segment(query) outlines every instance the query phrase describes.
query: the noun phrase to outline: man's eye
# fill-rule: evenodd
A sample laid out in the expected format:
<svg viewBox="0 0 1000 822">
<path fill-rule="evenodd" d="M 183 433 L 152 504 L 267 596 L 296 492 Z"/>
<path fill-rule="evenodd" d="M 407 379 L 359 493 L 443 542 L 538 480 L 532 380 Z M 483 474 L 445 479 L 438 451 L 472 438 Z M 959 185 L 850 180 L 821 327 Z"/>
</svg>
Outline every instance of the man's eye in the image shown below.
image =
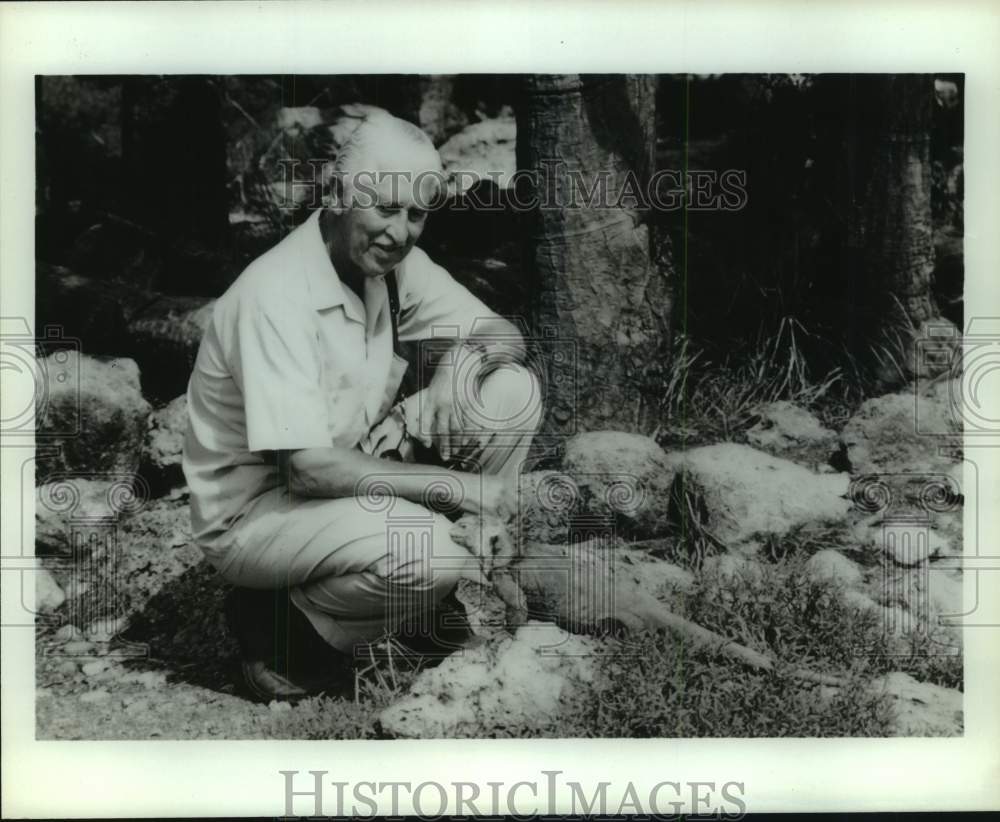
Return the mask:
<svg viewBox="0 0 1000 822">
<path fill-rule="evenodd" d="M 427 211 L 420 209 L 410 209 L 408 216 L 410 222 L 419 223 L 426 219 L 427 215 Z"/>
<path fill-rule="evenodd" d="M 392 216 L 400 212 L 400 207 L 385 205 L 377 205 L 377 211 L 383 216 Z"/>
</svg>

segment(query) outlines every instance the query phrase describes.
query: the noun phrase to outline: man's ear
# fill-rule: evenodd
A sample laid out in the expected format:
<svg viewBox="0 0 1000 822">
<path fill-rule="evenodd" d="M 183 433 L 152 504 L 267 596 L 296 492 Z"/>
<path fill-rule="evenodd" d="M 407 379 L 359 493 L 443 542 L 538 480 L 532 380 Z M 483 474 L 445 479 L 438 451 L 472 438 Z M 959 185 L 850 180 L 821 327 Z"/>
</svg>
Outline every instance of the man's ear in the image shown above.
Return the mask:
<svg viewBox="0 0 1000 822">
<path fill-rule="evenodd" d="M 323 167 L 323 189 L 324 193 L 323 200 L 324 207 L 339 216 L 347 210 L 346 202 L 345 185 L 343 175 L 336 172 L 331 162 Z"/>
</svg>

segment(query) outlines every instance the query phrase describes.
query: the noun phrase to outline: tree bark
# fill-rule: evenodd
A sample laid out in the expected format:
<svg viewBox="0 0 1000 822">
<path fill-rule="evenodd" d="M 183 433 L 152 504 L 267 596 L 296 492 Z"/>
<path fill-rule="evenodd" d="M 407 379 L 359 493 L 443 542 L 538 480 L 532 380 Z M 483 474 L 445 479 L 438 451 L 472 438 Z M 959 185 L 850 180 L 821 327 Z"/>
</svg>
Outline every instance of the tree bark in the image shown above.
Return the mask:
<svg viewBox="0 0 1000 822">
<path fill-rule="evenodd" d="M 932 182 L 931 131 L 935 87 L 931 75 L 905 74 L 864 77 L 854 80 L 856 93 L 851 101 L 855 118 L 854 133 L 873 135 L 867 140 L 858 140 L 848 146 L 854 201 L 850 231 L 853 304 L 857 308 L 850 327 L 851 347 L 862 354 L 862 361 L 872 360 L 873 375 L 880 390 L 893 390 L 916 377 L 928 379 L 949 368 L 951 360 L 943 355 L 932 361 L 921 355 L 920 341 L 935 337 L 935 345 L 957 349 L 960 331 L 942 317 L 933 294 L 935 255 L 931 199 Z"/>
<path fill-rule="evenodd" d="M 864 197 L 859 221 L 857 241 L 863 255 L 863 269 L 869 282 L 876 286 L 876 300 L 879 309 L 891 308 L 897 298 L 910 321 L 917 325 L 937 315 L 931 291 L 934 257 L 933 228 L 931 210 L 931 171 L 930 152 L 932 108 L 934 104 L 933 78 L 929 75 L 904 74 L 879 76 L 863 81 L 869 84 L 869 105 L 865 107 L 877 120 L 869 171 L 863 184 Z"/>
<path fill-rule="evenodd" d="M 658 270 L 652 259 L 649 230 L 642 202 L 655 160 L 655 79 L 647 76 L 531 75 L 525 78 L 522 99 L 517 107 L 517 168 L 538 177 L 529 194 L 522 178 L 518 198 L 522 206 L 535 202 L 525 213 L 526 261 L 537 297 L 533 305 L 533 332 L 546 368 L 546 421 L 542 432 L 562 436 L 586 430 L 617 429 L 649 433 L 658 420 L 660 373 L 666 361 L 669 334 L 670 298 L 667 272 Z"/>
<path fill-rule="evenodd" d="M 873 352 L 874 375 L 881 390 L 892 390 L 916 377 L 928 379 L 949 368 L 951 360 L 944 355 L 931 362 L 921 355 L 920 341 L 936 337 L 935 345 L 957 348 L 960 331 L 942 317 L 934 296 L 934 229 L 931 211 L 931 127 L 935 101 L 933 76 L 924 74 L 896 74 L 854 79 L 855 133 L 873 135 L 849 148 L 854 152 L 853 172 L 855 196 L 850 238 L 855 275 L 863 279 L 851 286 L 859 309 L 851 330 L 854 347 Z"/>
</svg>

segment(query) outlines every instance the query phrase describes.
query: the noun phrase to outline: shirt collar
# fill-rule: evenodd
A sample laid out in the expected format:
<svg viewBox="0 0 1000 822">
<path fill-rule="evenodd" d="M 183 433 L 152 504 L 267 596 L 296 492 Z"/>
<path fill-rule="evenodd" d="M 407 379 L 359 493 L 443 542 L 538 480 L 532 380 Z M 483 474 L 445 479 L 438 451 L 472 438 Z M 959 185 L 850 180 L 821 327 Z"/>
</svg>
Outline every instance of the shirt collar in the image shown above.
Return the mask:
<svg viewBox="0 0 1000 822">
<path fill-rule="evenodd" d="M 305 263 L 308 286 L 314 307 L 318 311 L 343 305 L 345 313 L 357 322 L 365 323 L 364 315 L 358 313 L 353 301 L 347 299 L 344 285 L 340 279 L 329 257 L 320 228 L 320 217 L 323 209 L 317 209 L 298 230 L 302 232 L 303 259 Z"/>
</svg>

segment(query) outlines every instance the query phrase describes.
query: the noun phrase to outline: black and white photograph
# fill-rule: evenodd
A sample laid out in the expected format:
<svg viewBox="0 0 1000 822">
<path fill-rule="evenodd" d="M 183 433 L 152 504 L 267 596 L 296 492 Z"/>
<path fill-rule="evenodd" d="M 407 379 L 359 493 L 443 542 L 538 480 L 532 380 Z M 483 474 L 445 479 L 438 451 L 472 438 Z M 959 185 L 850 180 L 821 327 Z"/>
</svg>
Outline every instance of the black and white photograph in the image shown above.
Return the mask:
<svg viewBox="0 0 1000 822">
<path fill-rule="evenodd" d="M 987 178 L 969 150 L 975 77 L 944 59 L 786 71 L 692 70 L 591 70 L 582 58 L 574 71 L 428 71 L 423 64 L 366 71 L 298 69 L 169 70 L 169 62 L 30 73 L 30 155 L 18 158 L 34 189 L 8 205 L 31 215 L 32 312 L 3 311 L 3 382 L 20 386 L 3 410 L 5 483 L 19 483 L 3 584 L 23 614 L 4 608 L 4 630 L 33 636 L 33 688 L 27 702 L 35 742 L 111 743 L 328 741 L 401 746 L 405 741 L 706 740 L 964 740 L 971 733 L 970 672 L 985 670 L 967 648 L 996 630 L 986 579 L 998 563 L 988 539 L 995 492 L 986 463 L 996 440 L 996 310 L 968 296 L 986 255 L 973 250 L 987 221 L 967 201 L 967 187 Z M 744 814 L 753 786 L 737 773 L 726 779 L 643 793 L 628 808 Z M 362 813 L 384 800 L 379 788 L 321 803 L 319 771 L 292 765 L 272 776 L 275 812 Z M 487 815 L 501 809 L 444 785 L 439 795 Z M 589 794 L 565 773 L 575 813 Z"/>
<path fill-rule="evenodd" d="M 962 76 L 868 75 L 45 76 L 37 78 L 36 326 L 59 331 L 43 342 L 44 406 L 38 419 L 36 553 L 51 565 L 38 630 L 38 735 L 55 738 L 804 736 L 961 735 L 962 637 L 942 617 L 962 615 L 961 428 L 952 404 L 962 305 Z"/>
</svg>

